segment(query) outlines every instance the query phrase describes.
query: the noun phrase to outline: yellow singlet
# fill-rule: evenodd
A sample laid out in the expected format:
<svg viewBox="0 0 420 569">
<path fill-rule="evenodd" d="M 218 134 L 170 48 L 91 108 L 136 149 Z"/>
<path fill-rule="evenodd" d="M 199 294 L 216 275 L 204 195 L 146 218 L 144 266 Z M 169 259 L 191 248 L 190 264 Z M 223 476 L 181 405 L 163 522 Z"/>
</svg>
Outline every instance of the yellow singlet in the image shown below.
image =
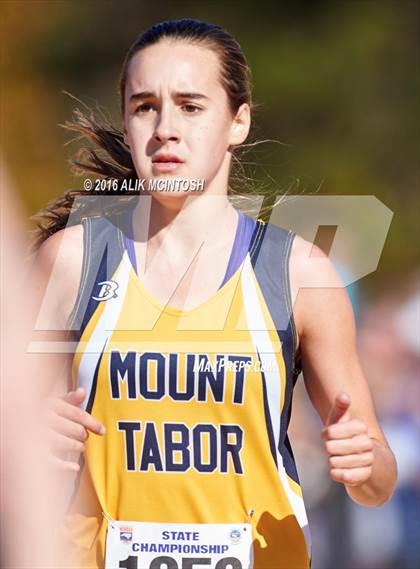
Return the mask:
<svg viewBox="0 0 420 569">
<path fill-rule="evenodd" d="M 107 427 L 105 436 L 89 435 L 67 522 L 67 530 L 76 567 L 102 568 L 106 565 L 108 531 L 118 521 L 117 537 L 130 554 L 115 567 L 141 568 L 176 567 L 242 567 L 240 561 L 215 563 L 206 547 L 197 543 L 201 524 L 232 524 L 228 542 L 234 544 L 241 539 L 233 524 L 248 524 L 252 535 L 251 567 L 257 569 L 310 568 L 310 538 L 302 493 L 287 433 L 293 388 L 298 374 L 294 351 L 296 336 L 291 310 L 287 263 L 294 234 L 258 220 L 244 258 L 226 283 L 208 300 L 192 310 L 182 311 L 162 304 L 144 286 L 133 268 L 121 228 L 104 217 L 84 219 L 85 244 L 82 282 L 72 320 L 79 330 L 78 345 L 73 364 L 73 382 L 87 389 L 86 409 Z M 140 542 L 133 526 L 134 522 L 149 522 L 171 546 Z M 194 524 L 195 532 L 165 533 L 163 524 Z M 142 558 L 142 550 L 153 556 L 156 548 L 155 561 L 151 564 Z M 187 559 L 200 557 L 197 566 Z"/>
</svg>

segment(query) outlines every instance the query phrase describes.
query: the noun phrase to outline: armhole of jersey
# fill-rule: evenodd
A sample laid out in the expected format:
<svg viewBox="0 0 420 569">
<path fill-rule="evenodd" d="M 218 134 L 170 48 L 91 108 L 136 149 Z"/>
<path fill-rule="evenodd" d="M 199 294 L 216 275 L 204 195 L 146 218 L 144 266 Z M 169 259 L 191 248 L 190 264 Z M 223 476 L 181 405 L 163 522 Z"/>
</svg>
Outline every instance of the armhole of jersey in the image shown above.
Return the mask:
<svg viewBox="0 0 420 569">
<path fill-rule="evenodd" d="M 300 362 L 298 368 L 296 368 L 297 358 L 299 350 L 297 349 L 298 343 L 297 330 L 294 317 L 292 300 L 291 295 L 290 270 L 289 266 L 290 262 L 291 251 L 294 239 L 297 234 L 289 230 L 286 240 L 284 260 L 284 270 L 282 271 L 284 282 L 283 281 L 287 309 L 290 316 L 290 324 L 292 333 L 293 341 L 292 366 L 293 371 L 298 375 L 301 371 Z"/>
<path fill-rule="evenodd" d="M 67 321 L 67 329 L 71 331 L 78 313 L 83 295 L 84 294 L 87 281 L 88 271 L 90 263 L 91 253 L 91 219 L 88 217 L 81 219 L 83 230 L 83 256 L 81 276 L 75 303 Z"/>
</svg>

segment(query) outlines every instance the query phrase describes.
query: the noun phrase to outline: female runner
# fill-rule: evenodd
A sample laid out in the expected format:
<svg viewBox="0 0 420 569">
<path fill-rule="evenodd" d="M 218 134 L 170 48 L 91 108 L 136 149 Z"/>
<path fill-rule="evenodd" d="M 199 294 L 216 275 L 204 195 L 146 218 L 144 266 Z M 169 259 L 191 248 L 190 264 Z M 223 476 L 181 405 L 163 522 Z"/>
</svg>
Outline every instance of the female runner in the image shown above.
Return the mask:
<svg viewBox="0 0 420 569">
<path fill-rule="evenodd" d="M 356 354 L 354 321 L 349 301 L 329 259 L 317 250 L 318 263 L 313 263 L 313 245 L 289 231 L 246 215 L 231 205 L 229 179 L 235 151 L 248 137 L 252 106 L 248 64 L 238 44 L 223 28 L 194 20 L 171 20 L 154 26 L 139 37 L 128 52 L 122 70 L 120 88 L 124 132 L 102 127 L 81 112 L 69 127 L 89 137 L 108 153 L 107 159 L 93 151 L 78 167 L 107 179 L 144 181 L 139 198 L 114 206 L 95 215 L 85 214 L 81 222 L 65 227 L 72 201 L 61 200 L 48 210 L 55 220 L 43 229 L 38 257 L 53 294 L 50 310 L 59 326 L 64 322 L 79 343 L 73 361 L 73 389 L 54 406 L 53 437 L 56 449 L 79 452 L 78 459 L 60 456 L 55 459 L 62 467 L 78 471 L 67 528 L 76 567 L 177 568 L 202 567 L 309 568 L 312 549 L 300 484 L 287 433 L 294 384 L 301 369 L 309 396 L 324 425 L 322 432 L 331 479 L 344 485 L 351 499 L 366 506 L 379 506 L 391 497 L 396 481 L 396 462 L 376 418 L 372 398 Z M 151 181 L 176 179 L 198 182 L 187 191 L 169 191 L 149 185 Z"/>
</svg>

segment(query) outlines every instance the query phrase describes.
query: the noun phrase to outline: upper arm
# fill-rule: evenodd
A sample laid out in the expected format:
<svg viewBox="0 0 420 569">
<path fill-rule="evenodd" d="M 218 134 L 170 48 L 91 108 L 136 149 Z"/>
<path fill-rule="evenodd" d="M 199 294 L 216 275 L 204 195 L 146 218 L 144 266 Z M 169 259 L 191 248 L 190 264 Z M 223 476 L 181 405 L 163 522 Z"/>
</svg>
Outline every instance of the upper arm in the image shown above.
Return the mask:
<svg viewBox="0 0 420 569">
<path fill-rule="evenodd" d="M 292 297 L 295 301 L 293 310 L 299 338 L 301 359 L 305 383 L 309 396 L 324 425 L 330 409 L 340 390 L 349 394 L 351 400 L 350 411 L 351 417 L 363 420 L 367 425 L 369 435 L 386 444 L 386 441 L 377 420 L 371 393 L 357 355 L 355 322 L 351 304 L 344 287 L 331 261 L 321 250 L 297 236 L 294 241 L 291 255 L 290 266 Z"/>
<path fill-rule="evenodd" d="M 29 276 L 31 283 L 31 305 L 32 309 L 30 338 L 31 346 L 31 368 L 39 371 L 33 375 L 42 375 L 44 384 L 49 390 L 53 389 L 58 394 L 68 391 L 70 369 L 73 353 L 67 349 L 67 342 L 71 339 L 67 330 L 67 321 L 76 299 L 81 275 L 83 251 L 83 227 L 79 225 L 70 227 L 55 233 L 42 244 L 32 262 Z"/>
<path fill-rule="evenodd" d="M 38 251 L 34 262 L 35 268 L 34 272 L 36 276 L 34 288 L 38 310 L 37 319 L 37 328 L 43 330 L 65 330 L 68 318 L 75 304 L 81 276 L 83 256 L 83 225 L 75 225 L 56 232 L 43 243 Z"/>
</svg>

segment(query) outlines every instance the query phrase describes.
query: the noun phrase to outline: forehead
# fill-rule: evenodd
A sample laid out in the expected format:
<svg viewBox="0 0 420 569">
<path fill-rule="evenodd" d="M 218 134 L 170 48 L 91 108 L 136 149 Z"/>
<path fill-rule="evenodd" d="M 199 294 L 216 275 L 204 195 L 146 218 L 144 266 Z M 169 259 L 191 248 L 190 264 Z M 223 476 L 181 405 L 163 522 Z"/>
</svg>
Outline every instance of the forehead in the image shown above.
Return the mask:
<svg viewBox="0 0 420 569">
<path fill-rule="evenodd" d="M 128 71 L 126 87 L 127 95 L 138 90 L 157 91 L 165 87 L 178 91 L 191 91 L 208 92 L 224 91 L 220 81 L 220 64 L 217 54 L 209 48 L 188 42 L 163 40 L 157 44 L 150 46 L 140 51 L 132 58 L 128 67 Z"/>
</svg>

